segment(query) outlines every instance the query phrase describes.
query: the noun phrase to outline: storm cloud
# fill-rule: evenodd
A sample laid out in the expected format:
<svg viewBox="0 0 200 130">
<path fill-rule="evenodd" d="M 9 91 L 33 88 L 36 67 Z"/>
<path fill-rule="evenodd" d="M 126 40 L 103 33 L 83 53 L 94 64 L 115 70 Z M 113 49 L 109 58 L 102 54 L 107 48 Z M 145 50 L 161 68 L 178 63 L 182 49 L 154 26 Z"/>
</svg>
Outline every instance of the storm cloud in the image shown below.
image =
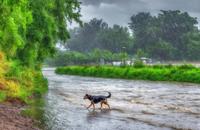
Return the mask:
<svg viewBox="0 0 200 130">
<path fill-rule="evenodd" d="M 191 16 L 196 17 L 198 18 L 199 24 L 200 22 L 200 0 L 80 0 L 80 2 L 82 2 L 81 8 L 82 6 L 82 21 L 87 22 L 91 19 L 95 17 L 100 19 L 101 18 L 105 21 L 111 26 L 114 24 L 118 24 L 120 25 L 127 26 L 128 23 L 131 16 L 131 15 L 135 14 L 139 12 L 149 12 L 153 14 L 151 15 L 156 15 L 158 14 L 160 10 L 180 10 L 184 12 L 188 12 Z"/>
</svg>

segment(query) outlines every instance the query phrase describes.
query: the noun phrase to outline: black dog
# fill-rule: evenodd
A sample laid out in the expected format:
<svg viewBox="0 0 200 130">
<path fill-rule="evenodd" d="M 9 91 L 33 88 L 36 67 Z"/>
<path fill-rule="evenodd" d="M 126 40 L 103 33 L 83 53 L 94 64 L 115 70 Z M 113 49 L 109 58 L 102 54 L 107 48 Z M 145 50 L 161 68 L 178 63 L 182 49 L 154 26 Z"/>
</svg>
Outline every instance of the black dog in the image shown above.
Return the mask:
<svg viewBox="0 0 200 130">
<path fill-rule="evenodd" d="M 106 96 L 100 96 L 102 95 L 98 96 L 94 96 L 87 94 L 85 95 L 83 99 L 87 99 L 91 101 L 91 103 L 87 108 L 87 109 L 91 107 L 93 104 L 93 109 L 95 110 L 95 105 L 94 104 L 96 104 L 100 102 L 101 106 L 100 110 L 102 108 L 103 104 L 107 105 L 109 108 L 110 110 L 110 106 L 107 101 L 108 100 L 106 99 L 111 97 L 111 93 L 109 92 L 107 93 L 110 95 Z"/>
</svg>

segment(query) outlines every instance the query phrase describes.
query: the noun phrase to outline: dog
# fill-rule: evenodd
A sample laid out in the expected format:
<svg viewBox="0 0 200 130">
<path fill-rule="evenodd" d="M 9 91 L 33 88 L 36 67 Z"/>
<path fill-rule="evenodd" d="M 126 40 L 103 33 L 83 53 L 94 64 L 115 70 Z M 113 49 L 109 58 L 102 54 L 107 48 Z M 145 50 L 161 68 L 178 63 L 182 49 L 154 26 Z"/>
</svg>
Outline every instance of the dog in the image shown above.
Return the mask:
<svg viewBox="0 0 200 130">
<path fill-rule="evenodd" d="M 108 104 L 107 99 L 111 97 L 111 93 L 109 92 L 107 93 L 110 95 L 106 96 L 102 96 L 102 95 L 97 96 L 86 94 L 85 95 L 83 99 L 87 99 L 91 101 L 91 104 L 86 108 L 88 109 L 92 106 L 93 106 L 93 110 L 95 110 L 95 104 L 100 103 L 101 105 L 100 109 L 102 109 L 103 104 L 107 105 L 110 110 L 110 105 Z"/>
</svg>

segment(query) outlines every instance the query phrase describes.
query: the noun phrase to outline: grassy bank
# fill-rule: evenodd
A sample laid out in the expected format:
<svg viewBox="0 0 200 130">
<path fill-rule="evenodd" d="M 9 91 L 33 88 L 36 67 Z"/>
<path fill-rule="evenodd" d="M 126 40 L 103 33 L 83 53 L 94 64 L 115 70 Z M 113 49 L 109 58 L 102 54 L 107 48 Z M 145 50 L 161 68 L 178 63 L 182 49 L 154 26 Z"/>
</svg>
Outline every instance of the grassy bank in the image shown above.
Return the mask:
<svg viewBox="0 0 200 130">
<path fill-rule="evenodd" d="M 10 61 L 5 58 L 4 54 L 0 52 L 0 102 L 7 101 L 18 101 L 29 104 L 30 103 L 32 102 L 35 97 L 40 97 L 47 89 L 47 81 L 43 76 L 40 69 L 33 68 L 29 67 L 23 66 L 18 61 L 10 60 Z"/>
<path fill-rule="evenodd" d="M 104 66 L 74 66 L 60 67 L 56 69 L 56 73 L 59 74 L 77 75 L 84 76 L 100 77 L 111 78 L 133 79 L 139 80 L 143 80 L 162 81 L 172 81 L 183 82 L 200 83 L 200 68 L 197 68 L 191 65 L 171 66 L 173 65 L 155 65 L 153 66 L 142 66 L 124 67 Z"/>
</svg>

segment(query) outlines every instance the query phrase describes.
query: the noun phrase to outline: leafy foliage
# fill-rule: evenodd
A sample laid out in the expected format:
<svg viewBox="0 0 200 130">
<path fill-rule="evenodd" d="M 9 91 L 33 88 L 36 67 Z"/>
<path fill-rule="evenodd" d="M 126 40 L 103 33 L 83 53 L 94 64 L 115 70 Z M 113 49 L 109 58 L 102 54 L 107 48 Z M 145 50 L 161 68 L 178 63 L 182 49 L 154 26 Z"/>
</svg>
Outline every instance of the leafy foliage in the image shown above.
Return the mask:
<svg viewBox="0 0 200 130">
<path fill-rule="evenodd" d="M 144 52 L 150 57 L 161 60 L 199 60 L 200 58 L 194 55 L 198 55 L 199 50 L 200 40 L 196 37 L 198 37 L 199 31 L 195 25 L 197 24 L 197 19 L 190 16 L 189 15 L 188 13 L 179 11 L 180 10 L 170 11 L 172 10 L 167 11 L 161 10 L 161 14 L 160 12 L 156 18 L 156 16 L 152 16 L 150 13 L 146 13 L 142 12 L 132 16 L 129 25 L 133 33 L 135 38 L 134 45 L 134 50 L 136 50 L 140 49 Z M 191 50 L 195 50 L 192 53 Z M 193 57 L 191 57 L 191 53 Z M 192 48 L 195 47 L 196 49 Z"/>
<path fill-rule="evenodd" d="M 111 63 L 113 61 L 118 61 L 127 60 L 125 59 L 129 56 L 125 53 L 113 53 L 109 51 L 105 50 L 95 49 L 93 51 L 86 53 L 82 53 L 75 51 L 68 51 L 64 52 L 62 51 L 58 51 L 58 52 L 53 58 L 49 58 L 45 60 L 45 64 L 52 66 L 58 66 L 75 65 L 83 65 L 98 64 L 98 66 L 103 59 L 104 63 Z"/>
<path fill-rule="evenodd" d="M 13 57 L 16 55 L 17 51 L 18 48 L 22 48 L 25 44 L 25 38 L 27 27 L 32 21 L 31 11 L 27 8 L 28 1 L 26 0 L 12 1 L 14 0 L 2 0 L 4 1 L 0 1 L 0 15 L 1 19 L 0 24 L 0 49 L 3 50 L 5 51 L 3 52 L 10 52 L 6 54 L 8 55 L 6 56 Z"/>
<path fill-rule="evenodd" d="M 18 58 L 22 60 L 26 65 L 32 65 L 32 64 L 37 62 L 41 63 L 46 57 L 51 56 L 55 53 L 55 46 L 58 41 L 60 42 L 64 42 L 69 38 L 69 34 L 67 28 L 67 21 L 69 22 L 73 20 L 78 21 L 76 22 L 81 23 L 80 18 L 79 20 L 80 14 L 79 15 L 80 9 L 79 1 L 73 0 L 29 0 L 30 8 L 32 12 L 32 16 L 33 20 L 31 24 L 28 27 L 26 36 L 27 38 L 27 44 L 19 51 Z"/>
<path fill-rule="evenodd" d="M 143 52 L 144 57 L 149 57 L 158 60 L 162 61 L 173 60 L 190 60 L 188 61 L 200 60 L 198 56 L 200 51 L 199 45 L 200 47 L 199 31 L 196 25 L 198 24 L 197 19 L 191 16 L 186 12 L 182 12 L 178 10 L 170 10 L 166 11 L 162 9 L 157 16 L 153 16 L 147 12 L 141 12 L 137 14 L 132 15 L 130 19 L 129 27 L 129 31 L 128 28 L 117 25 L 113 25 L 113 27 L 109 27 L 107 23 L 101 20 L 94 18 L 89 22 L 84 24 L 82 28 L 77 28 L 70 31 L 71 39 L 67 42 L 66 47 L 67 49 L 84 53 L 87 53 L 92 51 L 96 48 L 109 51 L 113 53 L 121 53 L 125 52 L 131 55 L 137 55 L 138 52 Z M 130 33 L 131 29 L 132 33 Z"/>
<path fill-rule="evenodd" d="M 71 30 L 71 38 L 67 43 L 66 48 L 68 48 L 73 51 L 86 52 L 90 52 L 94 50 L 96 48 L 104 50 L 107 50 L 113 53 L 119 53 L 125 51 L 129 51 L 130 53 L 130 49 L 132 44 L 131 39 L 132 39 L 128 31 L 128 28 L 119 26 L 120 25 L 113 25 L 113 27 L 108 27 L 108 24 L 104 22 L 101 20 L 94 18 L 89 23 L 85 23 L 82 28 L 77 28 L 73 30 Z M 123 51 L 123 47 L 125 48 Z"/>
<path fill-rule="evenodd" d="M 53 55 L 55 52 L 55 46 L 57 42 L 65 42 L 69 38 L 69 34 L 67 28 L 67 22 L 75 21 L 81 24 L 80 17 L 80 3 L 76 0 L 0 0 L 0 18 L 1 16 L 0 25 L 0 88 L 0 101 L 9 98 L 18 98 L 26 102 L 30 100 L 27 100 L 33 95 L 41 95 L 47 88 L 47 83 L 43 76 L 41 72 L 41 65 L 44 59 L 49 56 Z"/>
</svg>

